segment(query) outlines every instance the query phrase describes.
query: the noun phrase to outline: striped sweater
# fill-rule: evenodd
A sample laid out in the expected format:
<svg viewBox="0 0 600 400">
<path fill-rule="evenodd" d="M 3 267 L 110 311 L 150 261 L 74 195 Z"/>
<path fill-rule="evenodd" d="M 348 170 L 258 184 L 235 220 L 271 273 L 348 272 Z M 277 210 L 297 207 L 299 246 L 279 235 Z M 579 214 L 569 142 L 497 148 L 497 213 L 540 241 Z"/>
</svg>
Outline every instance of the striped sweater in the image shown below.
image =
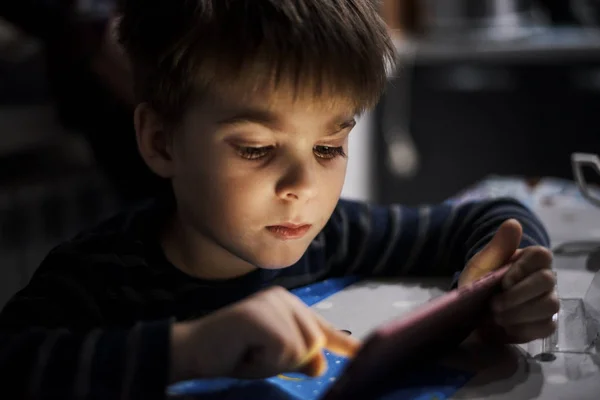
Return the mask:
<svg viewBox="0 0 600 400">
<path fill-rule="evenodd" d="M 168 213 L 167 208 L 151 203 L 125 214 L 118 216 L 58 247 L 49 254 L 26 287 L 15 295 L 0 314 L 0 378 L 6 398 L 59 399 L 160 399 L 165 397 L 169 359 L 169 327 L 172 322 L 200 317 L 269 286 L 280 285 L 290 289 L 332 277 L 348 275 L 375 276 L 454 276 L 476 252 L 486 244 L 502 222 L 515 217 L 524 226 L 523 246 L 537 244 L 548 245 L 548 236 L 539 221 L 523 206 L 509 198 L 463 204 L 446 204 L 413 208 L 396 205 L 385 207 L 341 200 L 328 223 L 297 264 L 281 270 L 257 270 L 245 276 L 227 281 L 212 282 L 192 278 L 170 264 L 158 245 L 157 234 Z"/>
</svg>

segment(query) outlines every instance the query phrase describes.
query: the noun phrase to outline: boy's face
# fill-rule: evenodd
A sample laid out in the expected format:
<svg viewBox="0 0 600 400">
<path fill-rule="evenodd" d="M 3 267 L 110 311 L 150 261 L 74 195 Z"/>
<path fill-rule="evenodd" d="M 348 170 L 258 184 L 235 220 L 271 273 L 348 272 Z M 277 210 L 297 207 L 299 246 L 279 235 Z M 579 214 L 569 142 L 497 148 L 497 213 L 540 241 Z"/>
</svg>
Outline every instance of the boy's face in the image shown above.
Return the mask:
<svg viewBox="0 0 600 400">
<path fill-rule="evenodd" d="M 239 260 L 263 268 L 280 268 L 289 266 L 299 260 L 311 242 L 328 221 L 338 201 L 344 181 L 347 164 L 348 136 L 354 124 L 354 106 L 341 101 L 334 105 L 312 99 L 294 99 L 290 96 L 278 93 L 243 97 L 225 96 L 193 106 L 184 119 L 181 130 L 172 136 L 171 153 L 171 176 L 181 218 L 205 245 L 201 246 L 236 258 L 218 257 L 219 263 Z"/>
</svg>

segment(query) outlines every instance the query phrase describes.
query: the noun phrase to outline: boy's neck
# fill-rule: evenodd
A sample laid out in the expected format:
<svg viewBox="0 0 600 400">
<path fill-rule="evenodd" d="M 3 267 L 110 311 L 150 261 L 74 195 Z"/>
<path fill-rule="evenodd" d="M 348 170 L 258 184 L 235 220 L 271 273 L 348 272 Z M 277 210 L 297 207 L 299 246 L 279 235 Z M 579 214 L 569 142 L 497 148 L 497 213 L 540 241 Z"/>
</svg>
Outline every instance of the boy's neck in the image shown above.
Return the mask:
<svg viewBox="0 0 600 400">
<path fill-rule="evenodd" d="M 210 238 L 198 232 L 192 227 L 182 221 L 177 212 L 167 222 L 161 234 L 160 242 L 166 257 L 174 266 L 183 272 L 195 278 L 209 280 L 224 280 L 237 278 L 246 275 L 258 268 L 236 257 Z"/>
</svg>

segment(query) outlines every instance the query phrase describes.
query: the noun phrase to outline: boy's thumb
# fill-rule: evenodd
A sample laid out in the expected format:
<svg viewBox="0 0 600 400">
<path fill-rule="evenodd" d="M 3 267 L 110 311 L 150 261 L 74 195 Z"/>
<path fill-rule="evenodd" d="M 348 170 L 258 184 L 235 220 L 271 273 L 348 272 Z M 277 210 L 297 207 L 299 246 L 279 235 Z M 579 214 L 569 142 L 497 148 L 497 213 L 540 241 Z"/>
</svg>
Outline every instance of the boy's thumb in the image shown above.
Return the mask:
<svg viewBox="0 0 600 400">
<path fill-rule="evenodd" d="M 475 281 L 488 273 L 501 267 L 508 263 L 519 246 L 522 236 L 522 228 L 519 222 L 514 219 L 509 219 L 502 224 L 490 242 L 468 262 L 459 279 L 459 286 Z"/>
</svg>

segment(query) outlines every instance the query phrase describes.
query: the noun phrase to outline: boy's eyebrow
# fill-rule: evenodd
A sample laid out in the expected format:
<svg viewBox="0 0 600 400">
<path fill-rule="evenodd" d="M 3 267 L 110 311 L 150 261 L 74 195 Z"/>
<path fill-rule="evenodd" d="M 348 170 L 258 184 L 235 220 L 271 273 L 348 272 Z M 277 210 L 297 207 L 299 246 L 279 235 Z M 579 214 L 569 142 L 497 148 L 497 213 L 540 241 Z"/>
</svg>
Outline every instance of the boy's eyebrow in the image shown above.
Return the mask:
<svg viewBox="0 0 600 400">
<path fill-rule="evenodd" d="M 353 116 L 348 118 L 340 118 L 336 124 L 337 127 L 341 130 L 349 128 L 353 128 L 356 124 L 356 120 Z"/>
<path fill-rule="evenodd" d="M 275 126 L 283 124 L 281 118 L 275 113 L 268 110 L 255 108 L 249 108 L 236 111 L 234 115 L 220 120 L 216 124 L 223 126 L 244 123 L 256 123 L 267 126 Z M 354 116 L 343 115 L 339 115 L 332 119 L 328 130 L 334 134 L 346 129 L 352 128 L 357 124 Z"/>
<path fill-rule="evenodd" d="M 343 116 L 339 116 L 333 119 L 328 130 L 330 132 L 325 136 L 335 136 L 341 132 L 346 130 L 351 129 L 356 125 L 356 121 L 354 117 L 349 117 L 347 115 Z"/>
<path fill-rule="evenodd" d="M 238 110 L 233 116 L 222 119 L 217 122 L 220 125 L 229 125 L 241 123 L 258 123 L 264 125 L 275 125 L 280 123 L 280 118 L 274 113 L 270 111 L 266 110 L 258 109 L 253 109 L 250 108 L 246 109 Z"/>
</svg>

